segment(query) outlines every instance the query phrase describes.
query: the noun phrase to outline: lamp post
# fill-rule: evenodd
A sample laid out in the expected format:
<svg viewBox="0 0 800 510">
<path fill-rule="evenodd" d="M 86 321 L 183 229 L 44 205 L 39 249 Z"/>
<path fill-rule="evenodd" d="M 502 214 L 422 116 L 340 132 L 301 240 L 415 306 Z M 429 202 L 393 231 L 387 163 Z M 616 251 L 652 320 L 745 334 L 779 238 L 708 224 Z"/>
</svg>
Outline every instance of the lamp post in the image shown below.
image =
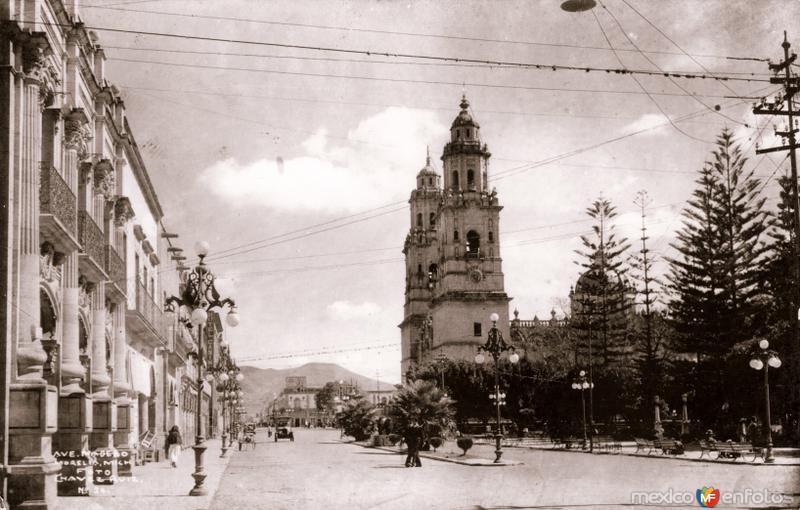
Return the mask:
<svg viewBox="0 0 800 510">
<path fill-rule="evenodd" d="M 475 362 L 482 365 L 486 360 L 485 352 L 490 354 L 494 360 L 495 368 L 494 380 L 495 378 L 494 393 L 489 397 L 494 400 L 496 409 L 496 427 L 495 436 L 496 446 L 494 463 L 500 463 L 500 459 L 502 455 L 501 443 L 502 437 L 500 406 L 504 404 L 505 394 L 500 392 L 499 379 L 499 364 L 500 358 L 503 353 L 508 352 L 508 360 L 513 364 L 519 362 L 519 356 L 512 345 L 506 343 L 501 332 L 497 329 L 496 324 L 499 317 L 497 313 L 492 313 L 490 319 L 492 322 L 492 327 L 488 333 L 488 338 L 486 344 L 478 348 L 478 352 L 475 357 Z"/>
<path fill-rule="evenodd" d="M 223 395 L 223 428 L 221 450 L 220 458 L 225 457 L 228 450 L 233 441 L 233 432 L 228 430 L 230 424 L 226 423 L 226 414 L 231 417 L 227 420 L 232 424 L 233 418 L 232 412 L 228 409 L 233 400 L 241 396 L 240 383 L 244 377 L 239 368 L 230 357 L 227 349 L 223 349 L 221 358 L 218 364 L 209 369 L 210 380 L 217 379 L 217 391 Z"/>
<path fill-rule="evenodd" d="M 445 390 L 445 370 L 447 365 L 448 359 L 444 352 L 440 352 L 437 356 L 436 360 L 440 370 L 441 378 L 441 388 L 444 393 Z"/>
<path fill-rule="evenodd" d="M 773 451 L 773 446 L 771 432 L 770 400 L 769 393 L 769 382 L 768 375 L 770 367 L 775 368 L 779 368 L 782 363 L 776 352 L 769 349 L 769 342 L 765 339 L 761 339 L 758 345 L 760 349 L 749 362 L 750 367 L 756 370 L 764 370 L 765 413 L 766 420 L 765 424 L 766 438 L 766 452 L 764 460 L 765 464 L 774 462 Z"/>
<path fill-rule="evenodd" d="M 195 445 L 193 447 L 195 454 L 194 486 L 188 495 L 195 496 L 207 495 L 207 491 L 203 484 L 207 476 L 203 464 L 203 455 L 206 449 L 205 440 L 202 430 L 202 397 L 204 381 L 203 368 L 205 362 L 204 351 L 204 326 L 208 318 L 208 312 L 216 308 L 230 307 L 226 320 L 229 326 L 234 327 L 238 325 L 239 319 L 234 301 L 229 298 L 220 300 L 220 296 L 214 284 L 215 278 L 203 261 L 209 250 L 208 242 L 199 242 L 194 246 L 200 262 L 187 276 L 180 297 L 171 296 L 165 300 L 165 313 L 174 315 L 182 306 L 190 310 L 191 323 L 197 327 L 197 350 L 194 355 L 197 365 L 198 405 L 195 423 L 196 429 Z"/>
<path fill-rule="evenodd" d="M 584 441 L 583 448 L 587 449 L 587 444 L 588 442 L 591 454 L 592 450 L 592 445 L 588 438 L 586 416 L 585 391 L 593 388 L 593 382 L 589 381 L 585 371 L 581 370 L 572 384 L 572 389 L 580 391 L 582 408 L 582 420 Z"/>
</svg>

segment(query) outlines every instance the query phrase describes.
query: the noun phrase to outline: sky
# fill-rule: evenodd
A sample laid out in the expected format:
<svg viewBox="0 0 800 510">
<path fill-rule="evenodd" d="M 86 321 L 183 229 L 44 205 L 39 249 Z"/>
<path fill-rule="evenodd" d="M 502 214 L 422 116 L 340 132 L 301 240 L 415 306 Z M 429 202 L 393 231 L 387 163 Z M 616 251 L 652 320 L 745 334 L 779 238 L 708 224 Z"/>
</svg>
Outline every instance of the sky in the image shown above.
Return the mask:
<svg viewBox="0 0 800 510">
<path fill-rule="evenodd" d="M 692 0 L 602 0 L 589 12 L 569 13 L 559 8 L 560 1 L 436 1 L 87 0 L 80 11 L 86 25 L 96 32 L 108 58 L 105 74 L 125 99 L 127 115 L 165 212 L 164 226 L 180 235 L 177 244 L 191 254 L 196 240 L 210 242 L 208 262 L 224 295 L 238 301 L 241 324 L 225 333 L 242 365 L 283 368 L 310 362 L 334 362 L 365 375 L 400 382 L 400 323 L 403 318 L 404 264 L 401 248 L 410 224 L 407 201 L 429 146 L 434 165 L 441 172 L 441 154 L 463 93 L 491 151 L 489 178 L 503 206 L 499 232 L 507 293 L 521 318 L 548 317 L 553 308 L 560 316 L 569 290 L 580 272 L 575 251 L 592 224 L 584 211 L 599 197 L 617 206 L 616 229 L 637 245 L 642 213 L 634 201 L 639 190 L 648 192 L 647 222 L 650 248 L 661 260 L 656 267 L 662 272 L 696 173 L 714 149 L 714 141 L 723 128 L 731 129 L 763 184 L 768 207 L 776 206 L 776 177 L 787 170 L 782 153 L 756 157 L 754 147 L 779 144 L 772 127 L 779 119 L 752 116 L 752 103 L 779 89 L 770 83 L 766 58 L 781 60 L 784 29 L 796 48 L 800 27 L 787 21 L 800 19 L 800 1 Z M 622 68 L 658 72 L 653 75 L 605 72 Z M 660 71 L 707 76 L 691 78 L 665 78 Z M 711 75 L 739 78 L 722 82 Z M 497 63 L 540 64 L 536 67 Z"/>
</svg>

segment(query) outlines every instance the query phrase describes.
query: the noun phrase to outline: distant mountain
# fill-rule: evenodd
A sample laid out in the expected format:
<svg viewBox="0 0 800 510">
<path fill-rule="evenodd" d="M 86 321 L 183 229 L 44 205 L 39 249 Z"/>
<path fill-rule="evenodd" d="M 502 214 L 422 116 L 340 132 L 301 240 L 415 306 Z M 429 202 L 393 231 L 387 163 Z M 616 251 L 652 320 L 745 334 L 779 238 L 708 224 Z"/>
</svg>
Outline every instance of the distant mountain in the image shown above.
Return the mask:
<svg viewBox="0 0 800 510">
<path fill-rule="evenodd" d="M 244 394 L 244 407 L 251 416 L 263 410 L 273 400 L 273 393 L 278 396 L 285 387 L 285 378 L 291 376 L 306 376 L 306 387 L 321 388 L 326 383 L 340 380 L 356 384 L 360 390 L 373 390 L 378 388 L 378 381 L 359 374 L 333 363 L 309 363 L 298 367 L 283 369 L 265 369 L 249 366 L 241 366 L 241 373 L 245 376 L 241 383 Z M 393 385 L 385 381 L 380 381 L 380 389 L 388 389 Z"/>
</svg>

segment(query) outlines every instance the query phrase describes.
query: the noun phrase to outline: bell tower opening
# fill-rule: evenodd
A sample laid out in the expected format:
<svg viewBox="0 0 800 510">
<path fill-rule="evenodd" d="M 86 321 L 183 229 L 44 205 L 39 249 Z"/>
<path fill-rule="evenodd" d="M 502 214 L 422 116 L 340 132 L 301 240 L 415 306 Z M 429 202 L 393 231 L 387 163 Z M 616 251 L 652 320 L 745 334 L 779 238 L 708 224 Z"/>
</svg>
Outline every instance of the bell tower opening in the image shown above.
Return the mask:
<svg viewBox="0 0 800 510">
<path fill-rule="evenodd" d="M 470 230 L 467 234 L 466 238 L 467 242 L 467 258 L 478 258 L 480 254 L 480 235 L 476 231 Z"/>
</svg>

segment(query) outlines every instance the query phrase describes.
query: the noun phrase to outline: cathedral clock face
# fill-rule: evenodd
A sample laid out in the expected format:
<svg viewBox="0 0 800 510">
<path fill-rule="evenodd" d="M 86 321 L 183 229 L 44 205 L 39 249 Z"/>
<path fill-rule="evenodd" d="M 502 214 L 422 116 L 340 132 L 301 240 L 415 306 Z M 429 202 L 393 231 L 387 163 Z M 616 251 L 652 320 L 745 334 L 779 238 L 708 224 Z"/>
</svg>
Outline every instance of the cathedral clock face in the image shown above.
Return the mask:
<svg viewBox="0 0 800 510">
<path fill-rule="evenodd" d="M 469 275 L 470 279 L 474 282 L 477 283 L 481 281 L 483 277 L 483 275 L 480 269 L 475 268 L 471 270 L 470 269 Z"/>
</svg>

